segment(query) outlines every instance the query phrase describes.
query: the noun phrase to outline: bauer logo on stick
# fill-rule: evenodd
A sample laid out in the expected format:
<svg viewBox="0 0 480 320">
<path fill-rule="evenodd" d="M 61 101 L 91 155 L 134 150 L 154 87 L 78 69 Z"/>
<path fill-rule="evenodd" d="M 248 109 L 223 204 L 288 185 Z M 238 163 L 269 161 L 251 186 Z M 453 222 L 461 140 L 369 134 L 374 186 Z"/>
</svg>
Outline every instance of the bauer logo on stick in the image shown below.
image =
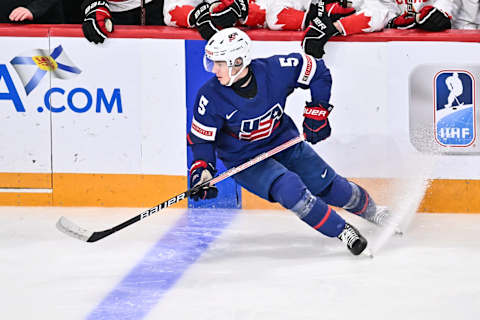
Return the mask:
<svg viewBox="0 0 480 320">
<path fill-rule="evenodd" d="M 467 71 L 461 70 L 444 70 L 437 73 L 434 80 L 434 121 L 435 139 L 440 145 L 448 147 L 465 147 L 469 146 L 474 142 L 476 134 L 475 113 L 475 104 L 473 90 L 475 88 L 473 75 Z"/>
</svg>

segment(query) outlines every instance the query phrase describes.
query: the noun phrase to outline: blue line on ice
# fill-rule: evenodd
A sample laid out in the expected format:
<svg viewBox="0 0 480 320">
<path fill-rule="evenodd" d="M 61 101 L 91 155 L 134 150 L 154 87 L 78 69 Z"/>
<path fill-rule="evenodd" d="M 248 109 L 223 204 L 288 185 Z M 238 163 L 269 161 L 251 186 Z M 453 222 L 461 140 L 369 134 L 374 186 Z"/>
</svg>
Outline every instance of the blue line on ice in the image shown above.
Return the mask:
<svg viewBox="0 0 480 320">
<path fill-rule="evenodd" d="M 209 244 L 213 242 L 230 223 L 236 214 L 237 210 L 223 210 L 219 209 L 201 210 L 197 209 L 188 211 L 154 246 L 143 258 L 124 278 L 95 308 L 87 317 L 88 320 L 113 319 L 123 319 L 136 320 L 145 318 L 167 291 L 173 287 L 183 274 L 207 249 Z"/>
</svg>

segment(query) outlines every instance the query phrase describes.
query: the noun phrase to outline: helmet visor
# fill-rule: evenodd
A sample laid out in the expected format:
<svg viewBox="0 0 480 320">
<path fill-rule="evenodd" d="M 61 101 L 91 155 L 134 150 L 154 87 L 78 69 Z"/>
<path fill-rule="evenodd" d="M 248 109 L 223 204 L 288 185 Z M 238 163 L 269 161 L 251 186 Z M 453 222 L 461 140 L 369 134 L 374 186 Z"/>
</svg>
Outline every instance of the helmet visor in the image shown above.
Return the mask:
<svg viewBox="0 0 480 320">
<path fill-rule="evenodd" d="M 213 70 L 214 65 L 214 61 L 208 58 L 205 54 L 203 59 L 204 69 L 208 72 L 212 72 Z"/>
</svg>

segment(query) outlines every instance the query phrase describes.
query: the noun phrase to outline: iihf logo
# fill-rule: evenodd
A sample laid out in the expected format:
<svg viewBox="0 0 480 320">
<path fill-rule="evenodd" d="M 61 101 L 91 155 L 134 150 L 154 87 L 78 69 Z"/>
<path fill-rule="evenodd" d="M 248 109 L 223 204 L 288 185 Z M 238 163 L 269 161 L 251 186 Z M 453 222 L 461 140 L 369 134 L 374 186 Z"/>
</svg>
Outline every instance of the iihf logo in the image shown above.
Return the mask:
<svg viewBox="0 0 480 320">
<path fill-rule="evenodd" d="M 434 106 L 435 110 L 434 115 L 435 137 L 437 142 L 442 146 L 465 147 L 470 146 L 474 142 L 476 134 L 475 111 L 475 98 L 474 94 L 475 82 L 473 75 L 467 71 L 461 70 L 445 70 L 435 74 L 434 85 L 434 97 L 435 101 Z"/>
</svg>

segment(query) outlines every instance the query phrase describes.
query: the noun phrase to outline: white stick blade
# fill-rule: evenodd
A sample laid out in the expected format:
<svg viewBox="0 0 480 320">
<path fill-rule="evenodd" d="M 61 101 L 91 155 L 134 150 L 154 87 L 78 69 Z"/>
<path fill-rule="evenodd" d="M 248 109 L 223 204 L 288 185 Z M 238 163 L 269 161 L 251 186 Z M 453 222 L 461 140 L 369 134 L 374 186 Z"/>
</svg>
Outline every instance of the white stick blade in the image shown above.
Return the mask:
<svg viewBox="0 0 480 320">
<path fill-rule="evenodd" d="M 94 233 L 78 226 L 74 223 L 65 217 L 62 216 L 62 217 L 57 221 L 56 226 L 58 230 L 72 237 L 79 239 L 83 241 L 87 241 L 91 236 Z"/>
</svg>

